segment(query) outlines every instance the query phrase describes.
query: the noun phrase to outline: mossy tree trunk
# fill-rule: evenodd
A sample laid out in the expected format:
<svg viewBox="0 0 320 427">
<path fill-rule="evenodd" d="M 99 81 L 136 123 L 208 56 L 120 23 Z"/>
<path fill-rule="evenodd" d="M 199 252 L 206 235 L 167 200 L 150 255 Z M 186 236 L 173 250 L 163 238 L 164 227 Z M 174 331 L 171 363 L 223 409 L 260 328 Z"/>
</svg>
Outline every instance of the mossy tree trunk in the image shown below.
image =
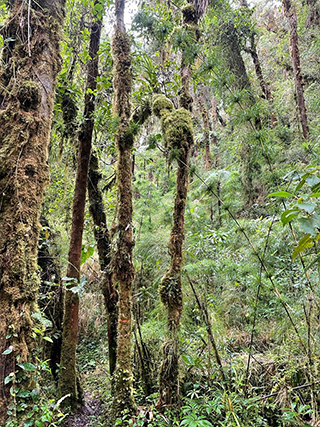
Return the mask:
<svg viewBox="0 0 320 427">
<path fill-rule="evenodd" d="M 3 64 L 0 74 L 0 246 L 0 425 L 5 425 L 7 411 L 12 399 L 10 392 L 11 383 L 5 385 L 5 379 L 9 374 L 18 373 L 17 356 L 20 363 L 30 361 L 33 344 L 32 330 L 33 326 L 32 314 L 37 310 L 37 300 L 39 284 L 39 277 L 37 265 L 38 243 L 40 226 L 39 219 L 44 188 L 48 181 L 48 173 L 47 156 L 57 73 L 60 69 L 59 44 L 63 21 L 64 0 L 31 2 L 28 12 L 28 4 L 22 0 L 11 1 L 12 10 L 7 23 L 1 31 L 5 44 L 3 54 Z"/>
<path fill-rule="evenodd" d="M 233 11 L 228 2 L 222 2 L 211 0 L 220 23 L 220 28 L 219 41 L 222 48 L 222 56 L 225 64 L 232 78 L 229 84 L 229 89 L 230 93 L 235 92 L 235 102 L 241 110 L 246 109 L 253 109 L 257 101 L 250 81 L 242 55 L 239 38 L 235 24 Z M 261 173 L 261 168 L 260 163 L 257 159 L 257 155 L 261 142 L 257 141 L 251 144 L 243 140 L 240 151 L 240 155 L 242 159 L 242 183 L 246 201 L 245 202 L 247 207 L 251 207 L 257 200 L 261 191 L 261 186 L 259 182 Z M 248 128 L 248 132 L 261 129 L 261 117 L 258 116 L 253 118 L 249 118 L 245 124 Z M 238 96 L 240 92 L 240 101 Z"/>
<path fill-rule="evenodd" d="M 168 270 L 161 282 L 160 294 L 162 302 L 168 309 L 167 339 L 163 346 L 163 353 L 159 376 L 159 387 L 160 395 L 158 403 L 159 408 L 178 405 L 180 401 L 179 378 L 179 358 L 180 320 L 183 306 L 182 293 L 182 276 L 185 209 L 188 190 L 189 176 L 189 165 L 190 151 L 193 144 L 193 129 L 190 111 L 192 110 L 193 99 L 190 93 L 189 87 L 191 79 L 191 65 L 185 53 L 182 51 L 181 68 L 181 83 L 179 103 L 181 108 L 175 111 L 171 102 L 161 95 L 154 99 L 153 110 L 161 119 L 162 130 L 169 149 L 179 149 L 176 185 L 176 191 L 173 218 L 173 225 L 171 231 L 169 247 L 171 262 Z M 194 4 L 188 4 L 182 8 L 183 20 L 183 25 L 190 38 L 190 43 L 194 43 L 199 39 L 198 15 Z"/>
<path fill-rule="evenodd" d="M 133 134 L 130 128 L 130 120 L 131 110 L 130 99 L 132 87 L 130 46 L 130 40 L 126 32 L 124 24 L 124 14 L 125 0 L 115 0 L 116 22 L 115 33 L 112 42 L 112 52 L 114 60 L 114 78 L 113 82 L 114 92 L 113 106 L 115 116 L 120 120 L 115 137 L 118 154 L 117 174 L 118 196 L 117 217 L 115 235 L 115 243 L 112 264 L 114 282 L 119 290 L 119 310 L 117 356 L 116 369 L 114 375 L 114 388 L 113 417 L 120 415 L 125 410 L 129 413 L 133 413 L 135 407 L 132 394 L 131 332 L 132 326 L 131 306 L 132 290 L 132 285 L 134 278 L 134 270 L 132 258 L 132 251 L 134 246 L 132 224 L 132 151 L 134 140 Z"/>
<path fill-rule="evenodd" d="M 187 138 L 182 141 L 178 162 L 176 191 L 173 220 L 173 225 L 170 237 L 170 249 L 171 263 L 168 271 L 162 280 L 160 293 L 162 302 L 166 306 L 168 311 L 167 338 L 163 346 L 163 351 L 162 362 L 159 374 L 159 383 L 160 395 L 158 406 L 163 407 L 179 404 L 180 399 L 179 380 L 179 351 L 180 329 L 180 320 L 182 312 L 182 282 L 181 278 L 182 264 L 182 249 L 184 238 L 184 219 L 189 177 L 189 159 L 190 155 L 191 141 Z"/>
<path fill-rule="evenodd" d="M 289 24 L 290 30 L 290 36 L 291 54 L 293 66 L 295 84 L 297 96 L 297 101 L 299 110 L 303 136 L 307 140 L 309 137 L 309 131 L 306 106 L 305 104 L 304 91 L 303 85 L 304 87 L 303 77 L 301 71 L 300 57 L 298 37 L 297 24 L 297 17 L 295 8 L 291 1 L 292 0 L 282 0 L 283 5 L 285 14 Z"/>
<path fill-rule="evenodd" d="M 90 211 L 94 224 L 94 233 L 98 251 L 100 267 L 103 274 L 102 281 L 102 288 L 108 319 L 108 339 L 109 367 L 111 377 L 115 371 L 116 363 L 117 336 L 118 314 L 118 293 L 113 283 L 112 274 L 110 270 L 111 256 L 111 241 L 107 225 L 106 215 L 104 210 L 103 197 L 102 193 L 99 187 L 99 182 L 101 179 L 101 174 L 98 167 L 98 159 L 95 155 L 91 155 L 89 170 L 88 191 L 89 195 Z"/>
<path fill-rule="evenodd" d="M 62 342 L 60 366 L 61 367 L 58 387 L 60 397 L 71 395 L 63 401 L 65 405 L 70 405 L 75 408 L 80 400 L 77 378 L 76 351 L 78 340 L 79 302 L 79 294 L 70 290 L 79 283 L 80 279 L 81 254 L 85 212 L 86 192 L 94 122 L 93 116 L 94 112 L 94 93 L 96 89 L 98 70 L 98 53 L 100 45 L 100 41 L 102 22 L 100 17 L 95 17 L 91 26 L 89 53 L 90 58 L 88 62 L 84 117 L 82 126 L 79 132 L 79 151 L 74 196 L 68 263 L 67 277 L 74 280 L 69 283 L 64 296 L 64 309 Z M 100 0 L 96 0 L 94 5 L 102 3 Z"/>
</svg>

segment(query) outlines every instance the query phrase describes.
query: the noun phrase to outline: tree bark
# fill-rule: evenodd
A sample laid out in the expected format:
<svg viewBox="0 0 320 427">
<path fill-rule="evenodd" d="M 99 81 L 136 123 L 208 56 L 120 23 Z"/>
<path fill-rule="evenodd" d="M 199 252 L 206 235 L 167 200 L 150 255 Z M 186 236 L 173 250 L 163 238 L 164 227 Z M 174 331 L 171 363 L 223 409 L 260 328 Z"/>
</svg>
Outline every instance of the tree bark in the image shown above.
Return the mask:
<svg viewBox="0 0 320 427">
<path fill-rule="evenodd" d="M 5 425 L 8 408 L 12 400 L 10 392 L 11 383 L 5 385 L 4 379 L 10 374 L 14 375 L 18 371 L 17 356 L 20 364 L 31 359 L 31 350 L 34 344 L 32 315 L 37 309 L 37 301 L 39 282 L 37 263 L 39 232 L 40 228 L 39 219 L 44 188 L 48 181 L 48 173 L 47 156 L 57 75 L 61 64 L 59 49 L 63 19 L 64 0 L 57 0 L 49 5 L 46 1 L 40 0 L 31 4 L 28 17 L 28 6 L 25 1 L 17 0 L 12 3 L 12 11 L 7 23 L 1 30 L 5 44 L 3 54 L 3 66 L 0 72 L 0 252 L 0 425 Z M 19 386 L 29 387 L 27 382 Z"/>
<path fill-rule="evenodd" d="M 297 101 L 299 110 L 303 136 L 307 140 L 309 137 L 309 130 L 307 116 L 307 112 L 305 103 L 304 92 L 304 84 L 301 69 L 299 47 L 298 41 L 297 22 L 297 17 L 295 8 L 290 0 L 282 0 L 286 17 L 288 21 L 290 29 L 290 35 L 291 55 L 293 64 L 295 84 L 297 96 Z"/>
<path fill-rule="evenodd" d="M 84 222 L 87 182 L 92 141 L 92 136 L 94 124 L 95 95 L 94 94 L 97 86 L 98 64 L 99 60 L 98 53 L 100 45 L 100 41 L 102 22 L 100 17 L 95 17 L 91 27 L 89 53 L 90 58 L 88 64 L 84 115 L 83 124 L 79 133 L 79 150 L 77 171 L 75 185 L 70 242 L 68 260 L 67 277 L 75 280 L 67 283 L 67 287 L 64 297 L 64 311 L 62 345 L 60 366 L 61 368 L 58 389 L 61 397 L 68 395 L 71 396 L 64 400 L 64 405 L 71 405 L 74 409 L 79 402 L 80 398 L 78 391 L 76 359 L 76 350 L 78 341 L 79 301 L 79 294 L 70 289 L 79 284 L 80 278 L 81 253 Z M 95 5 L 101 3 L 100 0 L 96 0 Z"/>
<path fill-rule="evenodd" d="M 107 226 L 107 222 L 103 202 L 102 192 L 99 188 L 99 183 L 101 176 L 98 167 L 98 159 L 95 155 L 91 155 L 89 170 L 88 190 L 90 207 L 90 211 L 94 224 L 94 233 L 98 251 L 100 267 L 103 274 L 102 279 L 102 288 L 108 319 L 108 340 L 109 362 L 109 368 L 111 377 L 115 371 L 116 363 L 117 335 L 118 313 L 118 292 L 113 284 L 112 275 L 110 270 L 111 256 L 111 240 Z"/>
<path fill-rule="evenodd" d="M 115 32 L 112 42 L 112 52 L 114 60 L 114 79 L 113 83 L 114 91 L 113 106 L 115 115 L 118 119 L 119 123 L 115 138 L 118 154 L 117 176 L 118 188 L 118 199 L 115 248 L 112 258 L 112 264 L 114 283 L 119 288 L 119 311 L 117 357 L 116 369 L 114 375 L 114 387 L 113 418 L 120 416 L 125 409 L 129 414 L 133 414 L 135 410 L 135 404 L 133 398 L 131 348 L 131 332 L 132 318 L 131 313 L 132 285 L 134 278 L 134 268 L 132 258 L 132 251 L 134 245 L 132 223 L 132 156 L 131 151 L 133 147 L 134 137 L 130 125 L 131 108 L 130 101 L 132 86 L 130 40 L 126 32 L 124 24 L 124 14 L 125 0 L 116 0 L 115 4 L 116 16 L 116 25 Z"/>
<path fill-rule="evenodd" d="M 255 40 L 255 35 L 252 33 L 250 37 L 250 47 L 245 50 L 251 55 L 254 64 L 256 75 L 258 79 L 261 89 L 265 99 L 269 101 L 273 98 L 272 97 L 269 85 L 266 82 L 264 78 L 259 58 L 257 51 Z"/>
</svg>

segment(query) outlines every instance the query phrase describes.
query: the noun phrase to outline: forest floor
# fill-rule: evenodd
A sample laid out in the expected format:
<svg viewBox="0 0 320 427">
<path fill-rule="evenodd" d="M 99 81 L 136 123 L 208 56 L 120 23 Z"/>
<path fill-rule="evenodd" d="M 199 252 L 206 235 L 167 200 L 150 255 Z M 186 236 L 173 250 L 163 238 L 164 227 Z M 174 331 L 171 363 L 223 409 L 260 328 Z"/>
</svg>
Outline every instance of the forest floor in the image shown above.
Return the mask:
<svg viewBox="0 0 320 427">
<path fill-rule="evenodd" d="M 85 392 L 84 405 L 80 408 L 78 412 L 67 417 L 65 423 L 65 427 L 84 427 L 95 426 L 97 425 L 96 420 L 102 415 L 103 411 L 102 402 L 98 399 L 93 399 L 90 393 Z"/>
</svg>

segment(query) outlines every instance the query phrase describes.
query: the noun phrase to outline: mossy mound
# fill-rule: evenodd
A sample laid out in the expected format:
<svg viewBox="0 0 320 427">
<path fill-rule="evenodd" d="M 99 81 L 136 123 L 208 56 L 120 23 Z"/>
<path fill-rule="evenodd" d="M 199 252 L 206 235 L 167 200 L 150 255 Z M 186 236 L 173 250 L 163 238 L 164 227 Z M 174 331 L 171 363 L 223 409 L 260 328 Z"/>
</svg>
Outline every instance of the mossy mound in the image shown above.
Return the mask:
<svg viewBox="0 0 320 427">
<path fill-rule="evenodd" d="M 41 102 L 41 90 L 39 85 L 35 81 L 27 80 L 20 83 L 17 89 L 17 93 L 16 94 L 21 106 L 25 111 L 36 110 L 39 106 Z"/>
<path fill-rule="evenodd" d="M 172 101 L 167 98 L 163 95 L 156 95 L 153 100 L 153 107 L 152 105 L 153 112 L 157 117 L 161 118 L 161 124 L 166 146 L 166 148 L 173 149 L 180 149 L 186 144 L 191 143 L 193 136 L 193 127 L 190 113 L 185 108 L 181 108 L 177 110 L 172 109 L 174 108 Z"/>
<path fill-rule="evenodd" d="M 153 101 L 152 109 L 153 113 L 158 117 L 161 118 L 168 113 L 170 113 L 174 108 L 174 106 L 171 100 L 170 100 L 165 96 L 161 94 L 154 96 Z"/>
<path fill-rule="evenodd" d="M 180 148 L 186 143 L 190 143 L 193 137 L 193 127 L 190 114 L 185 108 L 181 108 L 174 111 L 163 119 L 163 124 L 164 136 L 167 144 L 169 148 Z"/>
</svg>

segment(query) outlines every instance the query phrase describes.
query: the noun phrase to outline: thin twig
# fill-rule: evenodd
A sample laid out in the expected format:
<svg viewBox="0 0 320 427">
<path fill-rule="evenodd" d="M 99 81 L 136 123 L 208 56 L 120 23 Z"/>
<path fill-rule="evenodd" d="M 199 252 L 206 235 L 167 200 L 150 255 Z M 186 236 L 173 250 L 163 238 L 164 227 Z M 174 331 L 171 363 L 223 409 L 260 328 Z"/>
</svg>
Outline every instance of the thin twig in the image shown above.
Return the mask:
<svg viewBox="0 0 320 427">
<path fill-rule="evenodd" d="M 31 57 L 31 46 L 30 42 L 31 38 L 31 29 L 30 22 L 31 6 L 31 1 L 33 0 L 29 0 L 28 9 L 28 45 L 29 57 Z"/>
</svg>

